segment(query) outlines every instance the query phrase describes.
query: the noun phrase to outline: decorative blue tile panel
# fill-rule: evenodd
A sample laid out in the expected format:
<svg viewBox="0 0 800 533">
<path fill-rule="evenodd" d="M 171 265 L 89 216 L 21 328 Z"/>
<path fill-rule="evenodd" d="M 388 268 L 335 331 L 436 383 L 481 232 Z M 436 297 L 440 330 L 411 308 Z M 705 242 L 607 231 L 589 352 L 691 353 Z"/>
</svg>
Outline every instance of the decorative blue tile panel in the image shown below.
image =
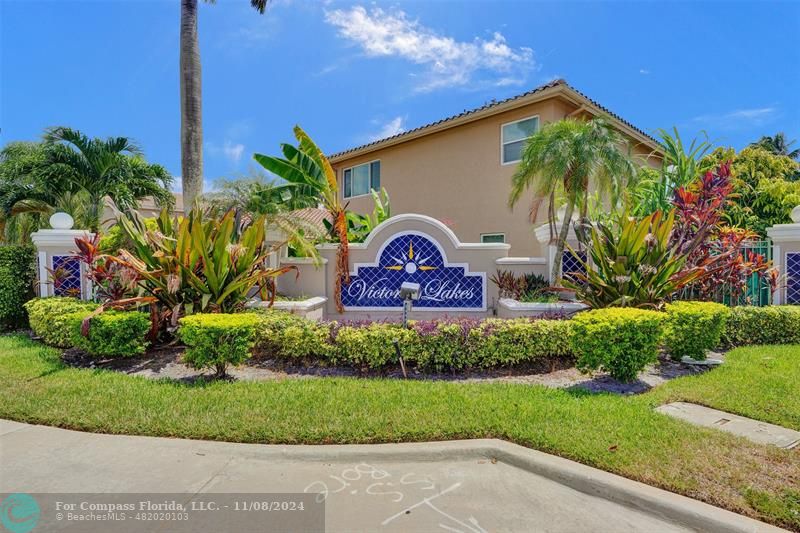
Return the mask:
<svg viewBox="0 0 800 533">
<path fill-rule="evenodd" d="M 80 262 L 78 258 L 70 255 L 64 256 L 53 256 L 52 261 L 53 267 L 53 271 L 57 273 L 53 281 L 55 296 L 66 296 L 81 297 L 81 277 Z"/>
<path fill-rule="evenodd" d="M 347 309 L 373 309 L 402 308 L 402 301 L 399 296 L 400 285 L 404 282 L 420 283 L 421 288 L 420 299 L 414 302 L 414 309 L 447 310 L 486 310 L 486 273 L 471 273 L 467 264 L 448 264 L 442 248 L 430 235 L 411 231 L 396 234 L 388 238 L 377 253 L 377 262 L 370 264 L 356 264 L 349 283 L 342 287 L 342 302 Z"/>
<path fill-rule="evenodd" d="M 791 252 L 786 254 L 786 304 L 800 304 L 800 252 Z"/>
<path fill-rule="evenodd" d="M 569 274 L 574 273 L 586 274 L 586 270 L 584 266 L 569 250 L 565 250 L 563 255 L 562 264 L 562 274 L 563 278 L 574 281 L 574 277 Z M 581 261 L 585 262 L 587 258 L 586 251 L 576 251 L 575 252 Z"/>
</svg>

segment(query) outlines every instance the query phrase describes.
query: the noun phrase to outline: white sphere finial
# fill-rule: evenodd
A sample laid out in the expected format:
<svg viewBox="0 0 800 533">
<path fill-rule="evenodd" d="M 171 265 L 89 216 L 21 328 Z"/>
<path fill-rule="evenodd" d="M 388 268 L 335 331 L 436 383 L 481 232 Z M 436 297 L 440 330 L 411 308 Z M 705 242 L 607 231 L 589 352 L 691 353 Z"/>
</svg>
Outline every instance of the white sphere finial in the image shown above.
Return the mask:
<svg viewBox="0 0 800 533">
<path fill-rule="evenodd" d="M 791 220 L 795 223 L 800 223 L 800 205 L 799 205 L 795 207 L 794 207 L 790 214 Z"/>
<path fill-rule="evenodd" d="M 52 229 L 63 230 L 67 230 L 72 229 L 74 224 L 74 220 L 69 214 L 62 212 L 56 212 L 50 217 L 49 222 Z"/>
</svg>

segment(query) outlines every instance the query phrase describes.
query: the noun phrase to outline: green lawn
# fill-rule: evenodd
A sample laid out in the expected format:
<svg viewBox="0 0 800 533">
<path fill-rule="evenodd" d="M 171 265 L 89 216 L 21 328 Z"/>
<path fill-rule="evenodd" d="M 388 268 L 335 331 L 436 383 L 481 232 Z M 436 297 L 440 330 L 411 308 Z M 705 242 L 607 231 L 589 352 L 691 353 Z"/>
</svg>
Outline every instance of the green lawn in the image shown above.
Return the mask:
<svg viewBox="0 0 800 533">
<path fill-rule="evenodd" d="M 190 385 L 133 377 L 110 372 L 64 368 L 58 358 L 58 352 L 19 336 L 0 337 L 0 417 L 88 431 L 268 443 L 367 443 L 497 437 L 568 458 L 800 531 L 800 453 L 756 445 L 716 430 L 698 428 L 653 412 L 653 407 L 670 400 L 688 400 L 800 429 L 800 346 L 747 348 L 730 352 L 725 367 L 703 375 L 678 379 L 649 393 L 633 397 L 589 394 L 512 384 L 478 384 L 343 378 L 299 379 L 271 382 L 220 382 Z"/>
</svg>

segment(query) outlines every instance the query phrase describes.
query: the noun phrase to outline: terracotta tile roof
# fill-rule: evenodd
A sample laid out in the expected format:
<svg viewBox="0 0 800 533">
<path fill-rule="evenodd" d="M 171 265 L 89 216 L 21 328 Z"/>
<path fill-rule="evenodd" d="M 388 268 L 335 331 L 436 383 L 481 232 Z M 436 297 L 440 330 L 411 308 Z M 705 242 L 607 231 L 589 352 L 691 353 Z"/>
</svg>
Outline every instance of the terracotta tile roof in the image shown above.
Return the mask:
<svg viewBox="0 0 800 533">
<path fill-rule="evenodd" d="M 552 88 L 562 86 L 568 88 L 586 100 L 593 106 L 642 135 L 656 145 L 661 145 L 658 141 L 643 131 L 587 96 L 570 85 L 563 79 L 557 79 L 518 95 L 498 101 L 494 100 L 482 106 L 453 115 L 398 134 L 345 150 L 332 155 L 328 158 L 333 160 L 354 152 L 361 151 L 366 148 L 382 144 L 389 140 L 402 138 L 438 125 L 464 117 L 476 114 L 480 112 L 512 102 Z"/>
<path fill-rule="evenodd" d="M 324 221 L 326 220 L 332 223 L 332 218 L 328 210 L 320 208 L 309 207 L 309 208 L 298 209 L 290 212 L 290 215 L 302 221 L 319 230 L 324 235 L 327 231 Z"/>
</svg>

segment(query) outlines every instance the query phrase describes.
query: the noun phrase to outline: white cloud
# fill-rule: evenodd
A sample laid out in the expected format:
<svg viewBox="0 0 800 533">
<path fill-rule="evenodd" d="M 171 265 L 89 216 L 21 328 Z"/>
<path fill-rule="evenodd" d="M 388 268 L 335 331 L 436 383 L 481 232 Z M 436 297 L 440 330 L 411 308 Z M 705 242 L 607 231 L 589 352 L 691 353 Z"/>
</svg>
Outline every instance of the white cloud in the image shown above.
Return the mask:
<svg viewBox="0 0 800 533">
<path fill-rule="evenodd" d="M 340 36 L 359 45 L 368 57 L 398 57 L 426 67 L 419 90 L 428 91 L 444 87 L 478 84 L 507 84 L 524 82 L 525 76 L 534 66 L 533 50 L 527 47 L 511 48 L 502 33 L 494 32 L 490 41 L 477 37 L 471 41 L 459 41 L 430 29 L 411 19 L 401 9 L 390 12 L 375 7 L 369 12 L 362 6 L 356 6 L 348 10 L 338 9 L 326 12 L 326 22 L 338 28 Z"/>
<path fill-rule="evenodd" d="M 722 129 L 730 130 L 741 129 L 745 127 L 758 126 L 764 125 L 772 121 L 777 116 L 778 108 L 771 106 L 756 108 L 744 108 L 718 114 L 706 114 L 697 116 L 692 119 L 693 122 Z"/>
<path fill-rule="evenodd" d="M 643 68 L 639 70 L 639 73 L 643 75 L 647 75 L 651 73 L 650 72 L 648 69 L 645 69 Z"/>
<path fill-rule="evenodd" d="M 205 148 L 209 155 L 216 157 L 220 156 L 224 157 L 234 164 L 238 164 L 242 158 L 245 148 L 243 144 L 239 143 L 235 143 L 227 139 L 221 146 L 212 142 L 205 143 Z"/>
<path fill-rule="evenodd" d="M 369 140 L 372 142 L 390 137 L 404 132 L 405 130 L 404 123 L 405 125 L 405 118 L 399 115 L 383 125 L 381 129 L 376 133 L 370 136 Z"/>
<path fill-rule="evenodd" d="M 231 143 L 230 141 L 226 141 L 223 147 L 223 152 L 226 158 L 230 160 L 235 163 L 237 163 L 240 161 L 244 151 L 244 145 L 239 143 L 235 144 Z"/>
</svg>

